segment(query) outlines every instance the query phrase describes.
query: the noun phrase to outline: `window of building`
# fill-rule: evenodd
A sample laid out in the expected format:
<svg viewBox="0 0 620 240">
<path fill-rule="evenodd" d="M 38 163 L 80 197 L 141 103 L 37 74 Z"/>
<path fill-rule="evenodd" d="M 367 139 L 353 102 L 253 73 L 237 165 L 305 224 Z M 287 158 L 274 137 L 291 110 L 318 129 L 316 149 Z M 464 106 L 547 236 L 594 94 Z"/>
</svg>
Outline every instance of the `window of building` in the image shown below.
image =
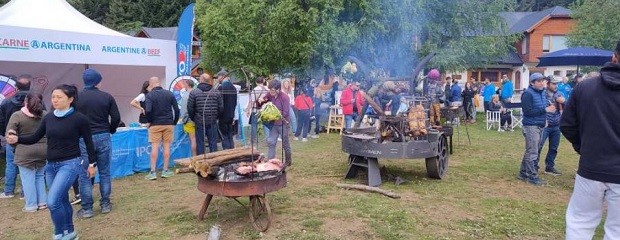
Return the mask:
<svg viewBox="0 0 620 240">
<path fill-rule="evenodd" d="M 556 35 L 544 35 L 543 38 L 543 52 L 547 53 L 548 52 L 552 52 L 560 50 L 565 49 L 567 48 L 566 43 L 566 36 Z"/>
<path fill-rule="evenodd" d="M 528 40 L 527 36 L 525 36 L 522 41 L 521 52 L 523 54 L 527 54 L 527 38 Z"/>
<path fill-rule="evenodd" d="M 553 74 L 555 76 L 561 76 L 561 74 L 562 76 L 561 71 L 554 71 Z"/>
</svg>

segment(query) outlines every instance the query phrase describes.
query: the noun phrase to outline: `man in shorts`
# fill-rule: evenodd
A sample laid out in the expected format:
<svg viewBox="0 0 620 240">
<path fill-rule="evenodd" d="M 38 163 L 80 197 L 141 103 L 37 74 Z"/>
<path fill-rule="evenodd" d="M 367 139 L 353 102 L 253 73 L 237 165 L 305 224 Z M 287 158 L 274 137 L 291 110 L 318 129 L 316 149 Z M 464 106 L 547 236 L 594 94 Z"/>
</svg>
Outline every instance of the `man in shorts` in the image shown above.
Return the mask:
<svg viewBox="0 0 620 240">
<path fill-rule="evenodd" d="M 180 111 L 175 97 L 171 92 L 162 88 L 161 83 L 158 77 L 151 77 L 149 83 L 153 88 L 146 96 L 145 104 L 146 106 L 145 113 L 148 120 L 148 137 L 151 144 L 150 167 L 150 173 L 144 178 L 148 180 L 157 180 L 156 168 L 160 143 L 163 144 L 163 156 L 164 162 L 161 177 L 166 178 L 173 176 L 173 172 L 169 171 L 170 150 L 171 144 L 174 138 L 174 128 L 179 119 Z"/>
</svg>

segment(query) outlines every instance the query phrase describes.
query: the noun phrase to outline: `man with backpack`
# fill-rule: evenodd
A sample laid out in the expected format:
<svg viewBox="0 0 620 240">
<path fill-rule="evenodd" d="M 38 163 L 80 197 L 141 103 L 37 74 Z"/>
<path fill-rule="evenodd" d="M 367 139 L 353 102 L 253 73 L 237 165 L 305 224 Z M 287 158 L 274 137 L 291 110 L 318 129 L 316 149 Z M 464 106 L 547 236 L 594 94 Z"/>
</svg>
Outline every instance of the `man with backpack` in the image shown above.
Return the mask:
<svg viewBox="0 0 620 240">
<path fill-rule="evenodd" d="M 24 105 L 24 101 L 30 90 L 30 84 L 32 80 L 32 76 L 28 75 L 22 75 L 18 77 L 15 85 L 18 91 L 15 95 L 3 101 L 0 105 L 0 135 L 4 136 L 5 134 L 7 125 L 12 114 L 21 109 Z M 15 185 L 18 172 L 18 168 L 14 163 L 14 148 L 8 144 L 6 146 L 6 158 L 5 181 L 5 189 L 0 195 L 0 199 L 5 198 L 10 198 L 14 197 Z"/>
</svg>

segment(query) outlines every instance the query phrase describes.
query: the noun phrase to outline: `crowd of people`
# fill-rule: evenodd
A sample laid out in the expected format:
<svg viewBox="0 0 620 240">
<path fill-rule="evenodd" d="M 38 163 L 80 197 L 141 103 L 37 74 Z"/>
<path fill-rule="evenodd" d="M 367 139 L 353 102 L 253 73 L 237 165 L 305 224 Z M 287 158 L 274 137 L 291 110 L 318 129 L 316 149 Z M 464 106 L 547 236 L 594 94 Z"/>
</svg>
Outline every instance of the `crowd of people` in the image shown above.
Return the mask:
<svg viewBox="0 0 620 240">
<path fill-rule="evenodd" d="M 31 75 L 22 75 L 16 79 L 17 93 L 0 104 L 0 132 L 6 139 L 6 168 L 5 187 L 0 198 L 14 198 L 17 173 L 21 178 L 25 213 L 49 209 L 54 229 L 53 239 L 77 239 L 69 193 L 71 186 L 79 195 L 81 208 L 75 215 L 81 218 L 94 217 L 93 179 L 99 173 L 100 212 L 104 214 L 112 212 L 110 163 L 111 159 L 111 138 L 120 124 L 120 114 L 114 97 L 98 88 L 104 77 L 94 69 L 86 69 L 83 73 L 84 89 L 79 91 L 74 85 L 60 85 L 53 89 L 51 99 L 53 111 L 47 112 L 41 93 L 30 91 Z M 523 113 L 522 128 L 525 144 L 518 179 L 536 186 L 546 184 L 539 176 L 541 151 L 548 140 L 549 145 L 545 160 L 545 173 L 555 176 L 562 175 L 555 163 L 562 133 L 580 156 L 574 188 L 566 213 L 566 239 L 591 239 L 607 205 L 605 236 L 610 239 L 620 238 L 620 191 L 619 134 L 614 122 L 619 116 L 617 104 L 620 100 L 620 41 L 611 60 L 598 73 L 582 78 L 579 74 L 574 85 L 565 77 L 550 76 L 534 73 L 529 76 L 529 85 L 521 95 L 520 104 Z M 235 125 L 239 118 L 237 96 L 239 88 L 231 82 L 226 71 L 217 72 L 217 79 L 206 73 L 200 75 L 197 86 L 190 80 L 184 80 L 180 108 L 173 93 L 162 88 L 160 79 L 154 76 L 144 83 L 140 94 L 129 104 L 140 111 L 139 122 L 147 128 L 152 151 L 150 155 L 150 171 L 144 179 L 156 181 L 159 146 L 163 147 L 164 162 L 161 177 L 168 178 L 174 175 L 170 168 L 170 149 L 174 136 L 174 126 L 181 123 L 184 131 L 190 136 L 192 156 L 217 151 L 219 141 L 222 149 L 234 148 Z M 339 82 L 333 80 L 333 74 L 327 74 L 321 82 L 313 80 L 306 86 L 300 86 L 295 95 L 293 82 L 289 78 L 269 80 L 263 77 L 257 78 L 255 87 L 250 91 L 247 106 L 243 112 L 249 117 L 251 147 L 258 145 L 259 128 L 263 129 L 268 148 L 267 159 L 276 158 L 277 143 L 282 141 L 283 161 L 288 167 L 293 163 L 290 139 L 307 142 L 309 138 L 317 138 L 321 128 L 321 107 L 325 95 L 332 95 L 329 106 L 334 105 Z M 488 78 L 482 82 L 473 78 L 461 87 L 456 79 L 449 77 L 441 79 L 438 70 L 432 69 L 427 76 L 429 82 L 423 89 L 430 102 L 429 117 L 432 125 L 441 125 L 441 108 L 464 106 L 466 121 L 475 122 L 477 100 L 481 98 L 485 111 L 498 111 L 502 113 L 500 126 L 507 131 L 512 124 L 507 105 L 511 104 L 515 90 L 512 81 L 503 74 L 499 90 Z M 367 113 L 362 110 L 367 99 L 358 82 L 350 81 L 344 88 L 338 101 L 344 115 L 346 128 L 353 127 L 353 122 Z M 380 93 L 376 99 L 391 113 L 402 113 L 401 98 L 405 88 L 390 87 L 391 94 Z M 260 108 L 269 102 L 281 113 L 281 118 L 273 121 L 260 121 Z"/>
<path fill-rule="evenodd" d="M 92 181 L 97 168 L 99 172 L 101 197 L 100 204 L 102 213 L 108 213 L 113 209 L 110 200 L 111 188 L 110 164 L 111 154 L 111 134 L 115 133 L 120 121 L 120 115 L 114 98 L 109 94 L 97 89 L 102 77 L 95 69 L 86 69 L 83 74 L 85 88 L 80 92 L 74 85 L 60 85 L 53 89 L 51 100 L 53 111 L 46 113 L 42 94 L 30 91 L 31 77 L 27 75 L 19 76 L 18 83 L 19 93 L 4 101 L 0 107 L 7 146 L 7 167 L 13 168 L 12 163 L 19 167 L 25 203 L 23 212 L 32 212 L 49 209 L 54 227 L 53 239 L 76 239 L 77 235 L 73 223 L 73 209 L 69 200 L 69 189 L 77 182 L 79 186 L 82 207 L 76 215 L 83 217 L 93 217 Z M 15 183 L 17 172 L 11 169 L 6 177 L 5 190 L 1 197 L 6 198 L 14 197 Z"/>
</svg>

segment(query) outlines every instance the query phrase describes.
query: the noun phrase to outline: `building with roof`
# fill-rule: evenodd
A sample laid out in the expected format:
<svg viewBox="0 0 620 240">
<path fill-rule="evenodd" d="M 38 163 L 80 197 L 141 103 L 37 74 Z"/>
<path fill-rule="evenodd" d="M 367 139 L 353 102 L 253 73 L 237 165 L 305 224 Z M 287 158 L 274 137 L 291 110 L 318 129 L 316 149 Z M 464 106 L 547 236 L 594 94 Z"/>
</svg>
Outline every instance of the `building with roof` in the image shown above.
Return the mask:
<svg viewBox="0 0 620 240">
<path fill-rule="evenodd" d="M 153 28 L 143 27 L 132 35 L 136 37 L 157 39 L 177 41 L 177 35 L 178 27 L 167 27 Z M 201 47 L 202 43 L 197 33 L 194 33 L 192 44 L 192 62 L 191 75 L 196 77 L 203 73 L 203 69 L 199 67 L 201 60 Z"/>
<path fill-rule="evenodd" d="M 576 66 L 537 68 L 538 58 L 544 54 L 567 48 L 566 40 L 566 35 L 571 31 L 575 24 L 574 20 L 571 17 L 571 10 L 557 6 L 555 7 L 536 12 L 503 12 L 499 14 L 505 21 L 509 29 L 509 34 L 522 34 L 523 36 L 519 41 L 514 44 L 515 50 L 510 51 L 507 55 L 501 58 L 496 62 L 488 66 L 484 69 L 472 69 L 462 73 L 452 74 L 453 78 L 460 79 L 463 81 L 473 78 L 483 80 L 487 78 L 498 86 L 500 85 L 501 76 L 505 74 L 514 81 L 515 89 L 522 89 L 528 86 L 528 78 L 531 73 L 537 72 L 549 75 L 565 76 L 575 73 Z"/>
</svg>

